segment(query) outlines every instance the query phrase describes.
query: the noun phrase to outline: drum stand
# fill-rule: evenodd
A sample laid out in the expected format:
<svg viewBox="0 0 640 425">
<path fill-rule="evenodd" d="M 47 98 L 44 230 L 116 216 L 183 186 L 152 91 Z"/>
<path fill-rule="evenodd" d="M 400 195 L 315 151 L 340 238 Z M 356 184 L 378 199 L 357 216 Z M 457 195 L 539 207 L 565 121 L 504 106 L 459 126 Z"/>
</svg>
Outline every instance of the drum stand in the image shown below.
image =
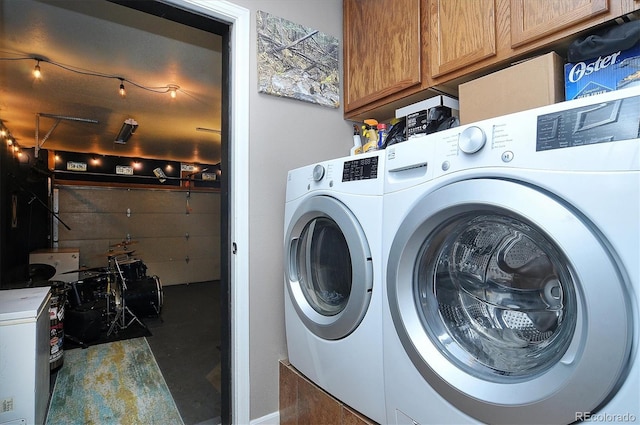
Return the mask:
<svg viewBox="0 0 640 425">
<path fill-rule="evenodd" d="M 125 329 L 135 322 L 138 323 L 146 329 L 147 327 L 126 305 L 126 293 L 127 287 L 126 282 L 118 261 L 117 257 L 109 257 L 109 262 L 113 261 L 115 278 L 115 306 L 116 314 L 108 330 L 107 335 L 108 337 L 116 328 L 121 329 Z M 118 303 L 118 296 L 120 299 L 120 303 Z M 120 286 L 118 285 L 118 281 L 120 282 Z"/>
</svg>

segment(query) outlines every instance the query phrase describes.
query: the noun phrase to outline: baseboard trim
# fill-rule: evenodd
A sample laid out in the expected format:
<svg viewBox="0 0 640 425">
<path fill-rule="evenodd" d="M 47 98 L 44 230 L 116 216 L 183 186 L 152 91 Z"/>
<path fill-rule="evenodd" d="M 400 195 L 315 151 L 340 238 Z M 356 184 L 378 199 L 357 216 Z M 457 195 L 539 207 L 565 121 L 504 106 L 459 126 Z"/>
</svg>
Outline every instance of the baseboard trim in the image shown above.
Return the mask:
<svg viewBox="0 0 640 425">
<path fill-rule="evenodd" d="M 278 411 L 272 413 L 256 419 L 250 421 L 250 425 L 279 425 L 280 421 L 280 417 Z"/>
</svg>

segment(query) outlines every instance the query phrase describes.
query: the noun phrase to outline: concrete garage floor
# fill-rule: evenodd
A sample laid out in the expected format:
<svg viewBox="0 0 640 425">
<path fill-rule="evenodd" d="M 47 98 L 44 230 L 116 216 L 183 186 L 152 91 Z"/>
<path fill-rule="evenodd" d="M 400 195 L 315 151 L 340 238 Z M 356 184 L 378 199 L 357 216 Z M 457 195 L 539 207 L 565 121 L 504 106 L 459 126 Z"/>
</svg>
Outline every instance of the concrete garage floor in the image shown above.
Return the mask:
<svg viewBox="0 0 640 425">
<path fill-rule="evenodd" d="M 220 382 L 220 281 L 207 282 L 167 286 L 163 288 L 164 300 L 160 318 L 145 318 L 144 321 L 153 335 L 146 337 L 185 424 L 220 424 L 221 407 Z"/>
</svg>

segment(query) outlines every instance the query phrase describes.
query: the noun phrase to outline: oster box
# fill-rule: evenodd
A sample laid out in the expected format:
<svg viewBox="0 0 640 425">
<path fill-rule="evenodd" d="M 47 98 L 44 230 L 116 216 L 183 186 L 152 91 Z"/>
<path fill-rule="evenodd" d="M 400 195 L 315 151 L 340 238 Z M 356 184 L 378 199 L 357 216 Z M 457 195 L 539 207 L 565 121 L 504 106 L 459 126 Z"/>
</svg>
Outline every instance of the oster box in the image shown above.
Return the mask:
<svg viewBox="0 0 640 425">
<path fill-rule="evenodd" d="M 640 84 L 640 43 L 627 50 L 613 52 L 607 55 L 603 55 L 586 61 L 564 64 L 565 78 L 565 96 L 566 100 L 590 96 L 623 88 L 631 84 Z"/>
</svg>

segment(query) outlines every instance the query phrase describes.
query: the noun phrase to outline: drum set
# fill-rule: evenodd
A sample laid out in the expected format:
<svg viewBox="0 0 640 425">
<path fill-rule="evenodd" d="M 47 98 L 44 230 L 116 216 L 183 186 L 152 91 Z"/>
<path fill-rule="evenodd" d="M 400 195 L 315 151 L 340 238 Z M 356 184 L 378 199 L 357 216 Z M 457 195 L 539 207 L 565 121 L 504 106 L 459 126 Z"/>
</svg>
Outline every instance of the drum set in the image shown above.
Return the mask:
<svg viewBox="0 0 640 425">
<path fill-rule="evenodd" d="M 163 293 L 160 279 L 156 276 L 147 276 L 147 267 L 143 261 L 132 256 L 136 252 L 128 247 L 136 241 L 125 241 L 118 244 L 110 246 L 110 250 L 106 253 L 107 267 L 83 268 L 62 273 L 79 273 L 80 280 L 68 283 L 66 300 L 65 336 L 71 341 L 83 346 L 87 343 L 97 339 L 105 332 L 108 337 L 123 330 L 136 323 L 146 329 L 146 325 L 141 321 L 139 317 L 160 317 L 163 301 Z"/>
</svg>

